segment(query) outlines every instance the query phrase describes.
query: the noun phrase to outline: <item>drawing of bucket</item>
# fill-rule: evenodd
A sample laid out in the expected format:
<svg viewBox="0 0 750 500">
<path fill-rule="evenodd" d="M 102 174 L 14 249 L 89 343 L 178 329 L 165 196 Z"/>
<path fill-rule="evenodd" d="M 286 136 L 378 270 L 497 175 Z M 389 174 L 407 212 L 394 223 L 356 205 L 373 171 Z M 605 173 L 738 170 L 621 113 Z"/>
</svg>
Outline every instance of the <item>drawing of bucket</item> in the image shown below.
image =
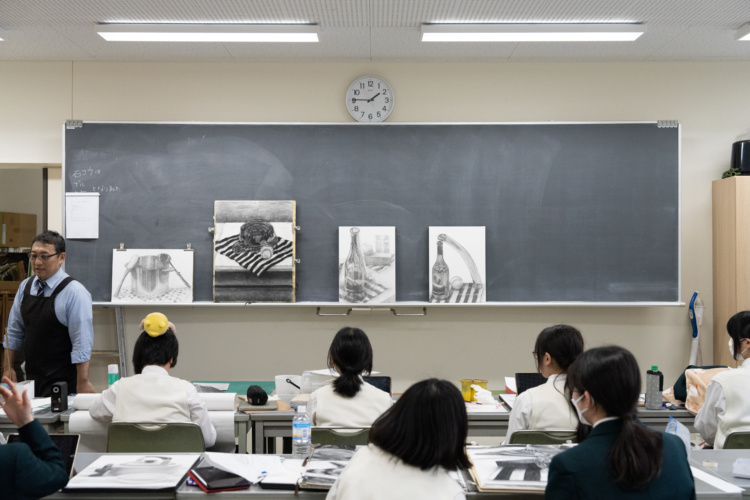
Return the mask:
<svg viewBox="0 0 750 500">
<path fill-rule="evenodd" d="M 157 255 L 140 256 L 136 265 L 132 271 L 132 276 L 135 286 L 133 287 L 137 296 L 146 299 L 152 299 L 160 296 L 168 292 L 169 288 L 170 257 L 167 253 Z"/>
</svg>

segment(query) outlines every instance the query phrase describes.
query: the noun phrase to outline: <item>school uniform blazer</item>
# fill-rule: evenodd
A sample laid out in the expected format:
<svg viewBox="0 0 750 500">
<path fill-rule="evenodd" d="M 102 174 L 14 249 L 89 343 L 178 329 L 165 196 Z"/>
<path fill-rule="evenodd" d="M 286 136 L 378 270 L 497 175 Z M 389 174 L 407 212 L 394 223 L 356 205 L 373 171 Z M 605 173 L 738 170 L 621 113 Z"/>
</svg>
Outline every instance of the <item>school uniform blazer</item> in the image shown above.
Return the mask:
<svg viewBox="0 0 750 500">
<path fill-rule="evenodd" d="M 590 435 L 578 445 L 554 457 L 550 464 L 548 482 L 545 493 L 545 500 L 606 499 L 610 500 L 625 499 L 671 500 L 696 499 L 693 477 L 688 462 L 684 443 L 676 436 L 663 433 L 662 464 L 661 474 L 644 489 L 637 491 L 625 491 L 614 483 L 608 460 L 608 454 L 622 427 L 622 420 L 616 420 L 603 422 L 592 429 Z"/>
<path fill-rule="evenodd" d="M 42 426 L 36 419 L 17 430 L 23 442 L 0 445 L 0 497 L 5 500 L 18 500 L 35 499 L 52 494 L 67 484 L 68 478 L 60 453 Z"/>
</svg>

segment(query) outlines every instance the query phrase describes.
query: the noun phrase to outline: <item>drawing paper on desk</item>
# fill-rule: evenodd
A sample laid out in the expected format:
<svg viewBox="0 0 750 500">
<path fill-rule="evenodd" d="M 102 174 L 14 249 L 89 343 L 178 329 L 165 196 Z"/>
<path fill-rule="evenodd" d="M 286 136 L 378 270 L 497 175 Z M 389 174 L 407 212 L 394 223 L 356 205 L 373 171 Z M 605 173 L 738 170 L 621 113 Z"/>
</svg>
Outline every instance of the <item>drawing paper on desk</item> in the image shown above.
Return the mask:
<svg viewBox="0 0 750 500">
<path fill-rule="evenodd" d="M 437 303 L 486 303 L 486 269 L 485 246 L 485 226 L 456 226 L 442 227 L 430 226 L 429 231 L 429 252 L 430 302 Z"/>
<path fill-rule="evenodd" d="M 100 457 L 71 479 L 64 490 L 170 490 L 175 489 L 179 486 L 188 470 L 199 460 L 201 454 L 107 454 Z"/>
<path fill-rule="evenodd" d="M 193 299 L 193 290 L 194 252 L 181 249 L 130 249 L 126 250 L 113 250 L 112 269 L 112 302 L 134 304 L 159 302 L 176 303 L 191 303 Z"/>
<path fill-rule="evenodd" d="M 339 226 L 339 301 L 349 303 L 380 303 L 395 302 L 396 298 L 395 288 L 396 278 L 395 253 L 395 227 L 365 226 Z"/>
<path fill-rule="evenodd" d="M 295 302 L 295 232 L 296 203 L 292 201 L 241 201 L 215 201 L 214 254 L 214 302 Z"/>
<path fill-rule="evenodd" d="M 473 466 L 471 472 L 480 491 L 514 490 L 531 491 L 543 491 L 546 486 L 550 462 L 555 455 L 575 445 L 505 445 L 488 447 L 483 446 L 466 448 Z"/>
<path fill-rule="evenodd" d="M 348 463 L 356 452 L 356 446 L 341 446 L 325 445 L 315 447 L 300 480 L 300 487 L 310 489 L 330 489 Z"/>
</svg>

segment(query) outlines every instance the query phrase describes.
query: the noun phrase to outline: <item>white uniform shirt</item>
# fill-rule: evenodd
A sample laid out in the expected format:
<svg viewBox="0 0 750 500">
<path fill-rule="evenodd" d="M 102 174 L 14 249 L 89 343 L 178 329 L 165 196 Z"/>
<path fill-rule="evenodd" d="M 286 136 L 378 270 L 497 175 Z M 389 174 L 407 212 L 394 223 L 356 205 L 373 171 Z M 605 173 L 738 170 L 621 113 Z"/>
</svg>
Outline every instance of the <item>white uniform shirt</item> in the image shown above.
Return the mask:
<svg viewBox="0 0 750 500">
<path fill-rule="evenodd" d="M 141 374 L 121 379 L 103 392 L 100 397 L 92 403 L 89 412 L 93 419 L 102 421 L 147 422 L 193 422 L 199 425 L 202 431 L 206 448 L 213 446 L 216 440 L 216 431 L 209 420 L 206 404 L 199 396 L 194 386 L 189 382 L 170 376 L 164 368 L 154 365 L 144 366 Z"/>
<path fill-rule="evenodd" d="M 320 388 L 310 394 L 307 411 L 311 418 L 313 426 L 328 427 L 370 427 L 375 420 L 392 405 L 392 400 L 389 394 L 365 382 L 360 385 L 360 389 L 353 397 L 349 398 L 334 392 L 332 383 Z"/>
<path fill-rule="evenodd" d="M 545 384 L 526 390 L 516 398 L 508 422 L 508 429 L 505 440 L 506 444 L 510 442 L 510 436 L 515 432 L 521 430 L 569 430 L 577 428 L 578 419 L 571 407 L 564 390 L 566 379 L 566 374 L 552 374 L 547 380 Z"/>
<path fill-rule="evenodd" d="M 371 444 L 358 450 L 327 495 L 325 500 L 465 500 L 464 492 L 457 482 L 450 477 L 446 470 L 439 466 L 426 470 L 406 464 L 401 460 Z"/>
<path fill-rule="evenodd" d="M 750 383 L 750 359 L 746 359 L 737 370 L 731 370 L 719 373 L 711 381 L 707 387 L 704 403 L 696 416 L 694 425 L 705 441 L 711 444 L 716 448 L 723 448 L 724 439 L 732 431 L 748 430 L 747 425 L 731 416 L 734 412 L 728 413 L 727 402 L 727 395 L 721 381 L 730 378 L 736 378 L 735 382 L 739 382 L 746 390 Z M 733 399 L 732 404 L 738 412 L 742 413 L 750 407 L 750 394 L 744 391 L 736 391 L 730 395 Z"/>
</svg>

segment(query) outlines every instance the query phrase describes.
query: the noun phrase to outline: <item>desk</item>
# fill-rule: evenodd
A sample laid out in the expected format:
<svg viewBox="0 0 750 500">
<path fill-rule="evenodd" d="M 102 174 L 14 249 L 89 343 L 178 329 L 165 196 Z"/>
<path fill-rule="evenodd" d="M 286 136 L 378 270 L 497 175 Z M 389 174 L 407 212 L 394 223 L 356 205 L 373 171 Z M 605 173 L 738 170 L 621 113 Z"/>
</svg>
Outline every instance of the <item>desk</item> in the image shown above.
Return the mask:
<svg viewBox="0 0 750 500">
<path fill-rule="evenodd" d="M 726 481 L 745 489 L 743 496 L 750 497 L 750 479 L 736 478 L 732 475 L 732 466 L 736 459 L 741 458 L 750 458 L 750 450 L 744 449 L 732 449 L 728 450 L 693 450 L 690 457 L 691 465 L 700 467 L 705 459 L 719 463 L 717 468 L 704 468 L 719 476 Z"/>
<path fill-rule="evenodd" d="M 119 493 L 85 492 L 67 493 L 59 492 L 44 498 L 51 500 L 100 500 L 105 497 L 109 500 L 200 500 L 208 495 L 197 488 L 183 484 L 176 492 L 128 492 Z M 258 500 L 295 500 L 295 498 L 304 498 L 312 500 L 324 499 L 327 492 L 300 491 L 299 497 L 295 497 L 293 491 L 273 490 L 263 490 L 258 485 L 254 485 L 248 490 L 242 490 L 234 492 L 223 492 L 218 495 L 225 500 Z M 542 497 L 541 493 L 534 494 L 526 493 L 480 493 L 473 490 L 466 493 L 467 498 L 475 498 L 479 500 L 499 500 L 532 499 L 538 500 Z M 716 500 L 741 499 L 741 495 L 723 492 L 704 482 L 697 480 L 696 485 L 697 498 L 703 500 Z M 94 453 L 79 453 L 76 458 L 75 469 L 80 471 L 98 458 L 102 454 Z M 747 452 L 747 450 L 737 450 L 737 454 Z M 693 457 L 706 452 L 694 452 Z M 731 471 L 731 462 L 728 463 Z"/>
<path fill-rule="evenodd" d="M 295 413 L 291 411 L 273 411 L 271 412 L 253 412 L 250 417 L 253 434 L 252 453 L 275 453 L 273 441 L 267 443 L 267 439 L 279 437 L 286 438 L 291 438 L 291 422 Z M 507 434 L 509 413 L 499 412 L 468 412 L 468 436 L 496 437 L 501 438 Z M 694 416 L 686 410 L 651 410 L 639 409 L 639 418 L 647 427 L 660 431 L 664 431 L 671 415 L 694 432 Z"/>
<path fill-rule="evenodd" d="M 74 410 L 71 408 L 63 412 L 52 412 L 50 408 L 44 408 L 33 413 L 34 418 L 40 422 L 48 434 L 56 433 L 64 426 L 62 418 L 69 418 L 69 416 Z M 7 415 L 3 414 L 0 417 L 0 431 L 5 435 L 13 433 L 17 433 L 17 426 L 11 422 Z"/>
</svg>

